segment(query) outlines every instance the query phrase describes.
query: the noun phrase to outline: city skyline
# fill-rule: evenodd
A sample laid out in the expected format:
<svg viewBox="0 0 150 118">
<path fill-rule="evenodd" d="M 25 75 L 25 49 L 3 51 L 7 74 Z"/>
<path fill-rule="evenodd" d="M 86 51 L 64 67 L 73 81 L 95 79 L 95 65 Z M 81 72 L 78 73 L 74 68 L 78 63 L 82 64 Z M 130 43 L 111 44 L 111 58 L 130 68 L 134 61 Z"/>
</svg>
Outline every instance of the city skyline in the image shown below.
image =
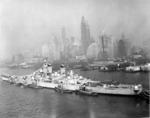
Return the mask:
<svg viewBox="0 0 150 118">
<path fill-rule="evenodd" d="M 1 58 L 4 58 L 14 53 L 19 53 L 19 51 L 23 51 L 28 48 L 37 47 L 45 40 L 53 40 L 53 35 L 56 35 L 57 39 L 61 39 L 61 28 L 64 27 L 66 28 L 66 33 L 67 37 L 75 37 L 78 44 L 80 41 L 80 25 L 82 16 L 84 16 L 90 28 L 90 33 L 93 39 L 96 40 L 98 39 L 100 34 L 103 32 L 114 37 L 114 39 L 118 40 L 123 33 L 133 45 L 136 40 L 136 45 L 143 46 L 146 41 L 149 45 L 150 34 L 149 36 L 150 16 L 149 12 L 150 5 L 148 0 L 144 0 L 144 3 L 139 0 L 133 0 L 132 2 L 128 0 L 116 0 L 115 2 L 112 0 L 80 0 L 82 1 L 64 0 L 62 3 L 58 0 L 54 1 L 50 0 L 41 1 L 43 0 L 34 1 L 36 0 L 22 0 L 22 2 L 18 0 L 0 0 L 0 15 L 1 16 L 0 23 L 0 39 L 1 43 L 0 46 L 0 50 Z M 146 46 L 147 53 L 150 50 L 148 46 Z"/>
</svg>

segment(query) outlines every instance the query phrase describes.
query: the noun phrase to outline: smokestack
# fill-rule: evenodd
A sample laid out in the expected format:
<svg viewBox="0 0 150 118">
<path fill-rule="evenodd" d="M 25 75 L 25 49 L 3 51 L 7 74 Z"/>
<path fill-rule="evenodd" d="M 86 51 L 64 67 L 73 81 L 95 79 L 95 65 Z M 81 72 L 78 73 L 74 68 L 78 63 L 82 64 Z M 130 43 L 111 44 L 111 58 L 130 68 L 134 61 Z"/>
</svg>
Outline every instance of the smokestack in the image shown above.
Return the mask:
<svg viewBox="0 0 150 118">
<path fill-rule="evenodd" d="M 48 73 L 52 73 L 52 65 L 50 64 L 48 64 Z"/>
<path fill-rule="evenodd" d="M 43 63 L 43 72 L 46 73 L 47 73 L 47 68 L 48 66 L 46 62 L 44 65 Z"/>
<path fill-rule="evenodd" d="M 61 74 L 65 74 L 65 70 L 66 70 L 64 65 L 62 64 L 60 67 L 60 72 Z"/>
</svg>

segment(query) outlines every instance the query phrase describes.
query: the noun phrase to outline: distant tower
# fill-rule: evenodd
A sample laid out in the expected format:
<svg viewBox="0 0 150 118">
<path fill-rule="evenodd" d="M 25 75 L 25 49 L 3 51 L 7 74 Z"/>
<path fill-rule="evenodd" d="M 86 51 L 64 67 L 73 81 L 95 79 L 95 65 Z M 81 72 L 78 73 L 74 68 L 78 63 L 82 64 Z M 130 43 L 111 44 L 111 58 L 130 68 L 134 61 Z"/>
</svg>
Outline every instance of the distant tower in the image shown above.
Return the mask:
<svg viewBox="0 0 150 118">
<path fill-rule="evenodd" d="M 108 58 L 107 49 L 108 45 L 107 47 L 108 43 L 106 37 L 106 35 L 103 35 L 99 38 L 101 39 L 102 49 L 102 59 L 104 59 L 104 60 Z"/>
<path fill-rule="evenodd" d="M 100 48 L 99 58 L 106 60 L 106 59 L 111 58 L 114 56 L 114 43 L 113 39 L 110 35 L 102 34 L 99 36 L 99 41 L 98 39 L 97 43 Z"/>
<path fill-rule="evenodd" d="M 118 57 L 122 58 L 127 56 L 127 51 L 126 44 L 126 40 L 124 35 L 122 35 L 122 36 L 118 43 Z"/>
<path fill-rule="evenodd" d="M 61 36 L 62 34 L 62 38 L 65 42 L 66 38 L 66 31 L 64 26 L 62 29 L 62 30 L 61 34 L 62 32 Z"/>
<path fill-rule="evenodd" d="M 48 44 L 43 44 L 42 47 L 42 57 L 47 58 L 49 54 L 49 49 Z"/>
<path fill-rule="evenodd" d="M 90 30 L 88 25 L 85 20 L 84 16 L 82 16 L 81 25 L 81 42 L 82 46 L 81 44 L 84 54 L 86 54 L 87 49 L 91 43 Z"/>
<path fill-rule="evenodd" d="M 63 49 L 64 47 L 63 54 L 66 60 L 68 57 L 68 53 L 69 49 L 68 51 L 69 43 L 70 43 L 67 37 L 66 36 L 66 31 L 64 26 L 61 31 L 61 35 L 63 43 Z"/>
</svg>

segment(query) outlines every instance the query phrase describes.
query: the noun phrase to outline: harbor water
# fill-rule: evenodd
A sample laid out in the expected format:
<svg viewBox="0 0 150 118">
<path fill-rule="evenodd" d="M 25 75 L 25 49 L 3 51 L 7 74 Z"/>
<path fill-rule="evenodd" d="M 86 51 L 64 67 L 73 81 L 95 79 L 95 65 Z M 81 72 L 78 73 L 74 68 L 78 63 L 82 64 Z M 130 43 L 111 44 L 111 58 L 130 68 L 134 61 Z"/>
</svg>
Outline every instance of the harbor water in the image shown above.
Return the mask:
<svg viewBox="0 0 150 118">
<path fill-rule="evenodd" d="M 53 90 L 49 89 L 39 89 L 29 88 L 12 85 L 6 82 L 0 81 L 0 118 L 110 118 L 134 118 L 149 117 L 149 104 L 144 100 L 138 97 L 117 96 L 105 95 L 100 95 L 97 97 L 88 96 L 72 94 L 64 94 L 58 93 Z M 149 89 L 149 80 L 150 76 L 149 73 L 135 73 L 113 72 L 100 72 L 96 70 L 92 71 L 87 71 L 73 70 L 77 73 L 85 77 L 88 77 L 94 80 L 104 81 L 107 80 L 112 80 L 117 81 L 121 83 L 136 84 L 142 84 L 144 88 Z M 10 74 L 25 75 L 33 72 L 35 70 L 23 69 L 1 69 L 0 73 L 6 72 Z"/>
</svg>

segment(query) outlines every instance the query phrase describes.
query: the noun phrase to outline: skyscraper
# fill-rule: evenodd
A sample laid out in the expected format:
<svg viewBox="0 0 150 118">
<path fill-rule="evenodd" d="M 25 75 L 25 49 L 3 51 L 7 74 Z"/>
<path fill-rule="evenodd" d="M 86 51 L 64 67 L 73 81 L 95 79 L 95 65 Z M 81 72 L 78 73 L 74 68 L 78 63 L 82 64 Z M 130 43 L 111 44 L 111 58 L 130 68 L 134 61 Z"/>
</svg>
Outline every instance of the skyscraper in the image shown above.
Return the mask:
<svg viewBox="0 0 150 118">
<path fill-rule="evenodd" d="M 91 42 L 90 30 L 88 25 L 85 20 L 84 16 L 82 16 L 81 25 L 81 43 L 82 49 L 85 55 L 86 53 L 88 48 L 92 41 Z"/>
<path fill-rule="evenodd" d="M 118 57 L 122 58 L 127 56 L 126 42 L 126 40 L 123 34 L 121 38 L 118 42 Z"/>
<path fill-rule="evenodd" d="M 99 49 L 99 53 L 98 58 L 100 59 L 104 59 L 105 60 L 109 58 L 113 58 L 114 56 L 114 41 L 113 37 L 112 37 L 109 35 L 105 34 L 101 34 L 99 37 L 99 41 L 98 39 L 97 42 Z"/>
<path fill-rule="evenodd" d="M 63 55 L 65 59 L 68 59 L 69 53 L 69 47 L 70 43 L 69 38 L 66 37 L 66 31 L 64 26 L 61 31 L 61 35 L 63 44 Z"/>
</svg>

